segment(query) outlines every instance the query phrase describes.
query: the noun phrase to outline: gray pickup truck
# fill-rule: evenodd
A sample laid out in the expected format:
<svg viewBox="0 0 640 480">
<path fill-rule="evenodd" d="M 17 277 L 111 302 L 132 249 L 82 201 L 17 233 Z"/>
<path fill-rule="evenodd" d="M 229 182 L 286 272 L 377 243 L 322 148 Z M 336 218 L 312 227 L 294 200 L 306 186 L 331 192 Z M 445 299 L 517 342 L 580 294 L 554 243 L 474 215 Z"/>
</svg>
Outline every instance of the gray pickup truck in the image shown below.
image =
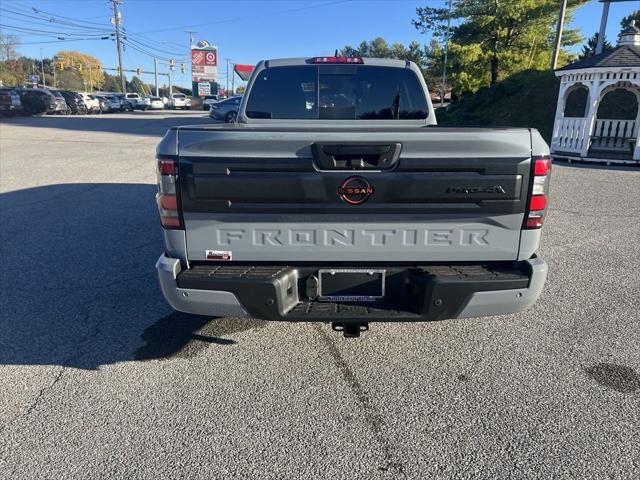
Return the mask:
<svg viewBox="0 0 640 480">
<path fill-rule="evenodd" d="M 548 271 L 545 261 L 536 254 L 547 204 L 550 163 L 548 146 L 536 130 L 523 128 L 458 128 L 438 127 L 424 80 L 416 65 L 407 61 L 351 57 L 319 57 L 260 61 L 254 70 L 234 123 L 170 128 L 157 148 L 158 205 L 166 246 L 156 265 L 163 294 L 170 305 L 178 311 L 214 316 L 251 317 L 268 320 L 329 322 L 346 336 L 358 336 L 373 321 L 425 321 L 513 313 L 531 306 L 540 295 Z"/>
</svg>

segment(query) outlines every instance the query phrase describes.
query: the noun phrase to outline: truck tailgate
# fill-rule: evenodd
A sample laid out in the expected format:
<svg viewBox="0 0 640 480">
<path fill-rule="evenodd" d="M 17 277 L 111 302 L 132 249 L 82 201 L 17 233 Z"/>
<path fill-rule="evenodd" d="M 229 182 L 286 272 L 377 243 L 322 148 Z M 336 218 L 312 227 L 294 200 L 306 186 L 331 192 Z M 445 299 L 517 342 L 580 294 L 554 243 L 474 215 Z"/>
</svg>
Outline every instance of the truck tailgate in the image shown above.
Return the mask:
<svg viewBox="0 0 640 480">
<path fill-rule="evenodd" d="M 518 255 L 521 229 L 528 196 L 531 161 L 531 135 L 528 129 L 449 128 L 444 127 L 402 128 L 319 128 L 315 129 L 236 126 L 182 127 L 178 131 L 180 199 L 186 232 L 187 255 L 190 261 L 222 258 L 250 262 L 407 262 L 515 260 Z M 391 168 L 375 167 L 365 161 L 367 152 L 388 145 L 398 145 L 399 153 Z M 337 163 L 331 170 L 318 158 L 318 146 L 331 146 Z M 347 195 L 345 187 L 363 189 Z M 362 153 L 363 161 L 357 164 L 358 151 Z M 342 156 L 340 146 L 350 147 Z"/>
</svg>

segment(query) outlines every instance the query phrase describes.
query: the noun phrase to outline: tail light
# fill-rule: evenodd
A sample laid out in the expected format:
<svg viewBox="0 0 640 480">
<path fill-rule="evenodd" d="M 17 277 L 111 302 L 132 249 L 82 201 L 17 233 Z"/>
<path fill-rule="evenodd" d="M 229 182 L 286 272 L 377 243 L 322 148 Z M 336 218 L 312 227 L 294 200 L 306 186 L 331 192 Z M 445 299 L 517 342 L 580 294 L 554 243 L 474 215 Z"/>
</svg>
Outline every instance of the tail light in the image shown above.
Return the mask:
<svg viewBox="0 0 640 480">
<path fill-rule="evenodd" d="M 531 194 L 523 228 L 530 229 L 537 229 L 542 227 L 545 213 L 548 202 L 549 186 L 549 180 L 551 169 L 551 159 L 547 156 L 537 156 L 532 158 L 533 163 L 532 168 L 533 177 Z"/>
<path fill-rule="evenodd" d="M 179 212 L 177 190 L 177 172 L 178 165 L 176 157 L 159 156 L 157 159 L 157 168 L 158 190 L 156 197 L 158 207 L 162 226 L 165 228 L 175 229 L 179 229 L 183 228 L 183 223 Z"/>
<path fill-rule="evenodd" d="M 333 56 L 327 56 L 325 57 L 314 57 L 308 60 L 308 63 L 317 64 L 326 63 L 333 64 L 337 63 L 358 64 L 364 64 L 363 59 L 360 57 Z"/>
</svg>

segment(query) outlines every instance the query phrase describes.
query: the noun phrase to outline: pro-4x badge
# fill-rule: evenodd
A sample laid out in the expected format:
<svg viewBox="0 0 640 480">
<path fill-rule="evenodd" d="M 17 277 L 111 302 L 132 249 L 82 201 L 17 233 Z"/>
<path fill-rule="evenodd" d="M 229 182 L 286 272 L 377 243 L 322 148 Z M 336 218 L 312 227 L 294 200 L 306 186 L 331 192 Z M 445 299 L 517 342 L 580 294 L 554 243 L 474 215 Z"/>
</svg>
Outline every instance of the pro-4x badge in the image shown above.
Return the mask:
<svg viewBox="0 0 640 480">
<path fill-rule="evenodd" d="M 444 193 L 463 194 L 479 194 L 483 193 L 490 194 L 501 194 L 503 195 L 507 193 L 504 188 L 500 185 L 494 185 L 496 186 L 478 187 L 448 187 Z"/>
</svg>

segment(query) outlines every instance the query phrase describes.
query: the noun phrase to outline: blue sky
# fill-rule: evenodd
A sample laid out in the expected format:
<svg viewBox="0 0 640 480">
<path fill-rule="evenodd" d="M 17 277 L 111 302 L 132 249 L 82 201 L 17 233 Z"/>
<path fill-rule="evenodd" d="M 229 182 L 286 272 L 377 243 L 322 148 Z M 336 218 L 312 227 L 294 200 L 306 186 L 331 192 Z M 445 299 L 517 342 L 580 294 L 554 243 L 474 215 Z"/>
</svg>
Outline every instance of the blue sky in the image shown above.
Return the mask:
<svg viewBox="0 0 640 480">
<path fill-rule="evenodd" d="M 184 30 L 195 30 L 194 40 L 206 39 L 218 46 L 220 60 L 230 58 L 232 62 L 252 64 L 263 58 L 330 54 L 337 48 L 381 36 L 389 42 L 407 43 L 413 39 L 426 44 L 430 38 L 419 33 L 411 24 L 417 6 L 438 6 L 446 4 L 444 0 L 166 0 L 121 0 L 122 25 L 142 50 L 151 50 L 160 56 L 176 57 L 187 52 L 189 36 Z M 75 33 L 75 39 L 100 35 L 100 29 L 110 30 L 111 2 L 104 0 L 0 0 L 0 24 L 30 29 Z M 117 64 L 115 44 L 110 40 L 59 41 L 55 37 L 39 35 L 35 32 L 13 32 L 3 28 L 6 33 L 18 34 L 22 41 L 20 52 L 28 56 L 51 56 L 61 49 L 75 49 L 97 56 L 107 68 Z M 598 30 L 602 4 L 592 0 L 575 13 L 571 26 L 580 27 L 585 37 Z M 607 35 L 610 41 L 615 40 L 621 18 L 640 6 L 640 1 L 611 4 Z M 152 57 L 128 47 L 124 54 L 124 67 L 153 71 Z M 73 25 L 46 22 L 49 14 L 62 18 Z M 174 82 L 184 85 L 188 84 L 188 75 L 182 76 L 179 69 Z M 222 84 L 225 69 L 221 64 Z M 46 13 L 35 13 L 32 8 Z M 151 76 L 144 81 L 153 82 Z"/>
</svg>

